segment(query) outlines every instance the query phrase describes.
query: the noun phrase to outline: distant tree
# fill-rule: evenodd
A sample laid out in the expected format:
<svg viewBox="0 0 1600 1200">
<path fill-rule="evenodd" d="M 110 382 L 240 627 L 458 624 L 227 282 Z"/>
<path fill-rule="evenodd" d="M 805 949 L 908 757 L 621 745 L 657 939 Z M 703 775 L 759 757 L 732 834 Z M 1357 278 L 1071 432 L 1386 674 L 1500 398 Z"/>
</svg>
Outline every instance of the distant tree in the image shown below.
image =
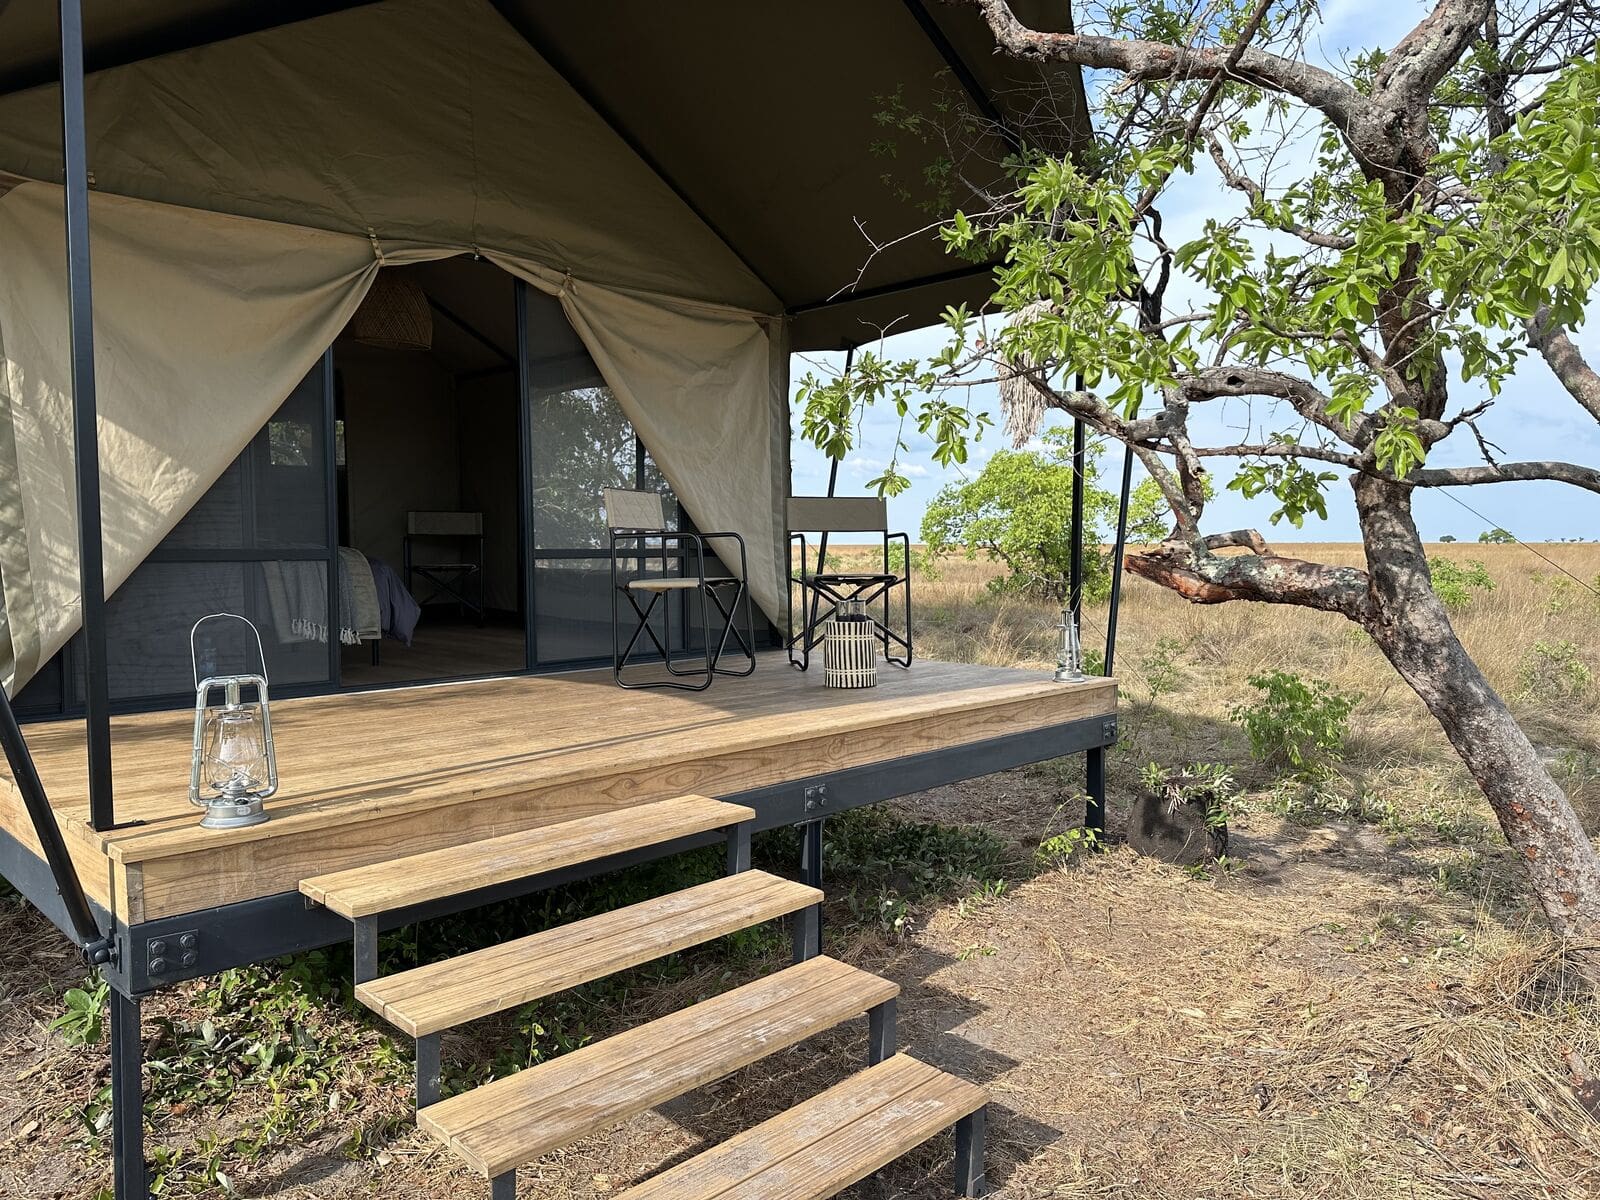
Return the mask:
<svg viewBox="0 0 1600 1200">
<path fill-rule="evenodd" d="M 1011 590 L 1064 604 L 1069 596 L 1073 473 L 1071 437 L 1065 429 L 1051 428 L 1039 435 L 1040 448 L 997 451 L 975 478 L 945 486 L 927 507 L 920 533 L 931 557 L 963 552 L 968 558 L 986 557 L 1005 566 L 1008 574 L 992 582 L 995 590 Z M 1103 598 L 1110 588 L 1109 553 L 1099 546 L 1114 539 L 1117 498 L 1100 485 L 1099 448 L 1088 456 L 1085 471 L 1085 591 L 1090 600 Z M 1147 479 L 1135 488 L 1130 499 L 1128 537 L 1132 544 L 1160 541 L 1165 535 L 1164 504 L 1154 481 Z"/>
<path fill-rule="evenodd" d="M 1492 529 L 1481 532 L 1478 538 L 1479 543 L 1494 544 L 1514 544 L 1517 540 L 1513 534 L 1502 528 L 1497 527 Z"/>
<path fill-rule="evenodd" d="M 1454 535 L 1446 534 L 1439 539 L 1441 543 L 1453 543 L 1458 540 Z"/>
</svg>

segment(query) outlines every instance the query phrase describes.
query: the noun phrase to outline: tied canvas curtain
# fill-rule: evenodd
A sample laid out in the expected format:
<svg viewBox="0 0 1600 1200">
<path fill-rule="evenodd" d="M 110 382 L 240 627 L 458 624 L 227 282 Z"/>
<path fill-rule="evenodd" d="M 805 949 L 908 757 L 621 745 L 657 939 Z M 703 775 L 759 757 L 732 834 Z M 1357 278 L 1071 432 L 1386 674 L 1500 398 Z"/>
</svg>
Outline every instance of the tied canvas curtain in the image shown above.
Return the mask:
<svg viewBox="0 0 1600 1200">
<path fill-rule="evenodd" d="M 733 308 L 611 288 L 576 280 L 527 259 L 490 253 L 491 260 L 546 293 L 556 297 L 634 429 L 700 530 L 740 532 L 747 546 L 750 596 L 780 626 L 785 608 L 784 512 L 787 425 L 782 387 L 784 357 L 781 322 Z M 730 571 L 740 566 L 731 546 L 716 545 Z"/>
<path fill-rule="evenodd" d="M 321 356 L 353 313 L 379 267 L 368 238 L 96 194 L 90 207 L 106 589 L 115 590 L 216 480 Z M 62 191 L 54 185 L 23 183 L 0 196 L 0 587 L 4 600 L 4 636 L 0 636 L 0 679 L 14 694 L 68 641 L 81 622 Z"/>
</svg>

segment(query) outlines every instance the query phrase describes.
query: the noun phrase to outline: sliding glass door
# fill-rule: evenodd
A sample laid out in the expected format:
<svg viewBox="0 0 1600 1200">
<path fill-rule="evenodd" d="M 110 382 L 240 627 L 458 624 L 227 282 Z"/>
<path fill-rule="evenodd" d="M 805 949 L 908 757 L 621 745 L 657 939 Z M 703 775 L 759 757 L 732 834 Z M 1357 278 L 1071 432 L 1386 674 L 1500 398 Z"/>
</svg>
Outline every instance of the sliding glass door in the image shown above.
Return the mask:
<svg viewBox="0 0 1600 1200">
<path fill-rule="evenodd" d="M 533 599 L 533 665 L 544 668 L 609 659 L 612 652 L 609 537 L 602 511 L 601 491 L 608 487 L 661 492 L 669 528 L 679 527 L 681 509 L 555 298 L 523 287 L 524 369 L 527 399 L 529 503 L 531 507 L 530 586 Z"/>
</svg>

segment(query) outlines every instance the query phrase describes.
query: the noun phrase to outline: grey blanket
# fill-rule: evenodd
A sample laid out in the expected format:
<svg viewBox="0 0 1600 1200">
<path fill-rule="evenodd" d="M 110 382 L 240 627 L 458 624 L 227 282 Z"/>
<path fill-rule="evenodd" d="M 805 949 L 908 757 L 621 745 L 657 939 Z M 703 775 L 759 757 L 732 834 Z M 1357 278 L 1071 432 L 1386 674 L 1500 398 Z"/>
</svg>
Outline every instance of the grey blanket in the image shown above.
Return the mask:
<svg viewBox="0 0 1600 1200">
<path fill-rule="evenodd" d="M 282 642 L 308 640 L 328 642 L 328 602 L 325 563 L 313 560 L 273 560 L 262 563 L 272 621 Z M 340 642 L 351 646 L 380 636 L 381 615 L 377 591 L 365 557 L 358 551 L 340 546 L 338 560 Z"/>
</svg>

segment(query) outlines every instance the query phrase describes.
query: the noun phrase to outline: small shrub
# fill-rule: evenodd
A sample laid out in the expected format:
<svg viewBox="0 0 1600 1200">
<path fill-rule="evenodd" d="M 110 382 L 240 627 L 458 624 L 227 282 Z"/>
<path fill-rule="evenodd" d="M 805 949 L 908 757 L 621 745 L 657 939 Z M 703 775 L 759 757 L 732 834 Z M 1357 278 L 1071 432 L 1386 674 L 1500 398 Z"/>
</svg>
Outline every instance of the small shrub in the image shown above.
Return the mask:
<svg viewBox="0 0 1600 1200">
<path fill-rule="evenodd" d="M 1308 680 L 1290 672 L 1279 671 L 1251 676 L 1248 681 L 1262 696 L 1252 704 L 1236 704 L 1230 708 L 1230 719 L 1243 727 L 1250 741 L 1252 757 L 1265 763 L 1291 766 L 1297 774 L 1318 774 L 1328 762 L 1342 756 L 1350 714 L 1360 697 L 1340 692 L 1325 680 Z"/>
<path fill-rule="evenodd" d="M 65 1011 L 50 1022 L 50 1028 L 61 1035 L 64 1041 L 73 1046 L 97 1045 L 103 1037 L 105 1012 L 109 997 L 109 984 L 102 980 L 89 979 L 84 986 L 68 989 L 64 997 Z"/>
<path fill-rule="evenodd" d="M 1452 612 L 1464 611 L 1471 603 L 1476 593 L 1494 591 L 1495 585 L 1482 560 L 1469 560 L 1465 564 L 1444 557 L 1431 557 L 1428 561 L 1433 589 L 1447 609 Z"/>
<path fill-rule="evenodd" d="M 1185 648 L 1181 640 L 1171 637 L 1161 637 L 1139 661 L 1139 677 L 1148 693 L 1150 703 L 1154 703 L 1162 696 L 1175 690 L 1180 678 L 1176 656 Z"/>
<path fill-rule="evenodd" d="M 1095 830 L 1084 827 L 1073 827 L 1043 840 L 1035 850 L 1036 862 L 1043 868 L 1063 867 L 1077 858 L 1080 852 L 1094 849 L 1100 842 Z"/>
<path fill-rule="evenodd" d="M 1578 698 L 1587 691 L 1593 679 L 1592 669 L 1582 657 L 1578 646 L 1570 640 L 1541 640 L 1537 641 L 1524 653 L 1519 671 L 1523 695 L 1528 698 L 1549 701 L 1563 701 Z"/>
</svg>

